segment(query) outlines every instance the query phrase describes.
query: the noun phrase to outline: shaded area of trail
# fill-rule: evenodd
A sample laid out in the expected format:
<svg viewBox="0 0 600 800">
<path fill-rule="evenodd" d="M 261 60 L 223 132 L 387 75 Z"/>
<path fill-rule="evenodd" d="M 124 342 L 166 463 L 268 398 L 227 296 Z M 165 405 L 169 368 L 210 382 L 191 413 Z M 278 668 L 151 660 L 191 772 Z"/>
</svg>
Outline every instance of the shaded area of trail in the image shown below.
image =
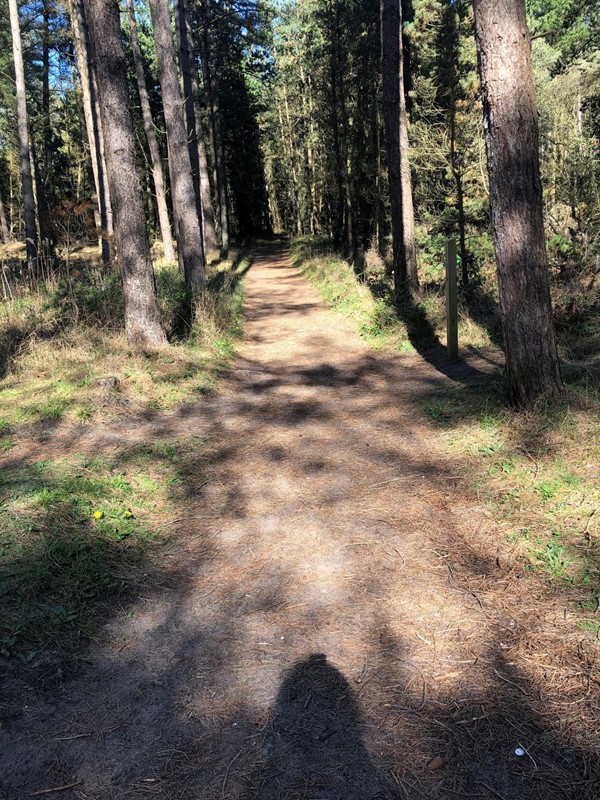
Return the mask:
<svg viewBox="0 0 600 800">
<path fill-rule="evenodd" d="M 423 397 L 446 386 L 449 379 L 421 360 L 370 351 L 346 324 L 326 309 L 291 264 L 283 248 L 260 250 L 248 276 L 245 345 L 218 398 L 178 412 L 100 432 L 58 434 L 55 440 L 72 449 L 112 448 L 126 458 L 128 448 L 143 440 L 199 437 L 209 444 L 202 450 L 189 438 L 190 460 L 174 491 L 182 512 L 161 563 L 138 577 L 138 590 L 75 669 L 50 684 L 23 675 L 6 685 L 0 760 L 0 786 L 9 800 L 51 787 L 76 784 L 59 796 L 98 800 L 153 797 L 167 799 L 314 800 L 409 798 L 593 798 L 599 795 L 597 755 L 568 723 L 570 711 L 544 699 L 540 675 L 525 657 L 530 638 L 547 636 L 550 667 L 553 637 L 571 635 L 557 605 L 550 603 L 533 616 L 519 611 L 513 571 L 484 511 L 457 481 L 457 468 L 439 448 L 420 412 Z M 593 715 L 598 693 L 583 686 L 578 712 Z"/>
</svg>

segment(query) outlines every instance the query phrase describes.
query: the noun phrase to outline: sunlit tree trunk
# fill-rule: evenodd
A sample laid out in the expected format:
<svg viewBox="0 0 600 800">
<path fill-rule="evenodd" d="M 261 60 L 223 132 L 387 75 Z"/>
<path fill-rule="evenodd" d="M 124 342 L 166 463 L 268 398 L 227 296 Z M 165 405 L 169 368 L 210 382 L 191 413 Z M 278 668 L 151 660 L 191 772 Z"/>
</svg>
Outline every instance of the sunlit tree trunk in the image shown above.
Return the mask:
<svg viewBox="0 0 600 800">
<path fill-rule="evenodd" d="M 130 37 L 130 42 L 135 69 L 144 127 L 150 155 L 161 237 L 163 244 L 164 257 L 170 261 L 175 260 L 175 254 L 173 246 L 171 226 L 168 212 L 164 176 L 160 152 L 150 106 L 144 70 L 143 60 L 138 38 L 133 0 L 127 0 L 127 9 Z"/>
<path fill-rule="evenodd" d="M 82 0 L 70 0 L 70 12 L 81 90 L 82 102 L 97 204 L 95 209 L 96 223 L 100 233 L 99 243 L 101 247 L 103 261 L 106 265 L 111 262 L 112 211 L 109 211 L 110 201 L 103 150 L 100 115 L 98 105 L 97 90 L 84 5 Z"/>
<path fill-rule="evenodd" d="M 167 341 L 160 323 L 141 186 L 137 169 L 133 125 L 130 112 L 126 62 L 122 45 L 118 4 L 104 0 L 85 0 L 84 9 L 89 26 L 90 40 L 96 71 L 100 111 L 103 127 L 107 173 L 115 219 L 115 229 L 125 302 L 125 325 L 128 342 L 160 345 Z"/>
<path fill-rule="evenodd" d="M 210 254 L 217 250 L 216 236 L 207 159 L 200 106 L 196 64 L 193 54 L 191 31 L 188 9 L 185 0 L 176 0 L 175 5 L 176 28 L 183 93 L 184 94 L 190 156 L 199 213 L 202 219 L 205 253 Z"/>
<path fill-rule="evenodd" d="M 213 34 L 212 27 L 213 23 L 210 0 L 203 0 L 204 12 L 203 45 L 202 62 L 203 66 L 205 90 L 210 123 L 212 130 L 212 147 L 214 156 L 215 192 L 217 197 L 219 224 L 221 239 L 221 244 L 224 251 L 229 250 L 229 215 L 226 170 L 221 128 L 218 86 L 215 79 L 214 71 Z"/>
<path fill-rule="evenodd" d="M 3 202 L 0 196 L 0 231 L 2 238 L 5 243 L 9 242 L 11 237 Z"/>
<path fill-rule="evenodd" d="M 175 230 L 179 260 L 187 285 L 194 295 L 198 295 L 204 286 L 205 264 L 200 220 L 198 214 L 185 123 L 183 102 L 178 79 L 168 0 L 150 0 L 150 7 L 167 135 Z"/>
<path fill-rule="evenodd" d="M 38 265 L 38 241 L 32 165 L 30 155 L 30 139 L 25 87 L 25 82 L 22 46 L 17 0 L 9 0 L 8 4 L 9 8 L 14 64 L 17 107 L 17 130 L 19 146 L 22 186 L 23 195 L 27 266 L 30 277 L 37 277 Z"/>
<path fill-rule="evenodd" d="M 531 46 L 526 21 L 525 0 L 475 0 L 475 28 L 479 59 L 490 189 L 490 200 L 505 347 L 509 400 L 516 404 L 530 405 L 543 398 L 551 400 L 561 395 L 562 387 L 553 324 L 542 209 L 542 193 L 539 164 L 538 125 L 531 61 Z"/>
</svg>

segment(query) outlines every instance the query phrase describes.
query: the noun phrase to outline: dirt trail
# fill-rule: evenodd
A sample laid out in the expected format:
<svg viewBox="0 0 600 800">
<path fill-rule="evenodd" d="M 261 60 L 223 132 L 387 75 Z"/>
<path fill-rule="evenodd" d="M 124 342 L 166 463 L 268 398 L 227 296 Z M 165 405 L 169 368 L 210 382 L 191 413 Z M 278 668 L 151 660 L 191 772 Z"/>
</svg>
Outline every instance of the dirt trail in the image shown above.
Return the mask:
<svg viewBox="0 0 600 800">
<path fill-rule="evenodd" d="M 424 361 L 371 351 L 344 321 L 326 309 L 280 248 L 260 250 L 248 275 L 246 339 L 232 373 L 215 400 L 141 424 L 63 440 L 79 450 L 154 437 L 201 435 L 210 445 L 209 468 L 187 477 L 194 494 L 160 575 L 149 574 L 137 597 L 106 629 L 78 669 L 54 689 L 14 687 L 13 701 L 22 707 L 0 732 L 0 797 L 19 800 L 45 788 L 77 784 L 53 796 L 100 800 L 111 798 L 322 800 L 385 798 L 593 798 L 598 787 L 590 785 L 590 755 L 561 743 L 555 712 L 542 716 L 529 694 L 527 664 L 514 656 L 532 631 L 552 610 L 525 620 L 511 600 L 512 573 L 503 553 L 489 544 L 490 519 L 456 481 L 457 469 L 439 450 L 421 412 L 424 397 L 450 380 Z M 520 745 L 532 755 L 514 755 Z"/>
</svg>

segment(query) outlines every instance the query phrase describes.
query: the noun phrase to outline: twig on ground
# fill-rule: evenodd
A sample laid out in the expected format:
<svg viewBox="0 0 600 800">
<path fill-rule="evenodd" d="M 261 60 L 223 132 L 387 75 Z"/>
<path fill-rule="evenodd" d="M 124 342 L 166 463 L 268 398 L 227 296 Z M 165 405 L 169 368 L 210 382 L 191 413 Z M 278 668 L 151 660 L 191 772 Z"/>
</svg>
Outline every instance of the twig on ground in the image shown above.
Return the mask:
<svg viewBox="0 0 600 800">
<path fill-rule="evenodd" d="M 73 783 L 56 787 L 49 788 L 33 792 L 31 796 L 38 796 L 58 792 L 77 787 L 77 786 L 81 785 L 82 781 L 78 781 Z"/>
<path fill-rule="evenodd" d="M 225 794 L 226 785 L 231 767 L 243 752 L 242 748 L 233 758 L 228 765 L 224 776 L 222 788 L 222 796 L 224 800 Z"/>
</svg>

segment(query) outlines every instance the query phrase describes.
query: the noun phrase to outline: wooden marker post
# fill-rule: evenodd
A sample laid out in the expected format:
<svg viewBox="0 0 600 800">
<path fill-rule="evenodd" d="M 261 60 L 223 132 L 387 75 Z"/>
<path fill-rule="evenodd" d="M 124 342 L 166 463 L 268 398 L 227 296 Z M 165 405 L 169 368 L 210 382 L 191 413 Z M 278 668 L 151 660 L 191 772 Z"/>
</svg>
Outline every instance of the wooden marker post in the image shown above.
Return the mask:
<svg viewBox="0 0 600 800">
<path fill-rule="evenodd" d="M 457 273 L 456 242 L 452 239 L 448 239 L 446 243 L 446 304 L 447 326 L 447 356 L 449 361 L 453 362 L 458 360 L 458 338 L 457 315 Z"/>
</svg>

